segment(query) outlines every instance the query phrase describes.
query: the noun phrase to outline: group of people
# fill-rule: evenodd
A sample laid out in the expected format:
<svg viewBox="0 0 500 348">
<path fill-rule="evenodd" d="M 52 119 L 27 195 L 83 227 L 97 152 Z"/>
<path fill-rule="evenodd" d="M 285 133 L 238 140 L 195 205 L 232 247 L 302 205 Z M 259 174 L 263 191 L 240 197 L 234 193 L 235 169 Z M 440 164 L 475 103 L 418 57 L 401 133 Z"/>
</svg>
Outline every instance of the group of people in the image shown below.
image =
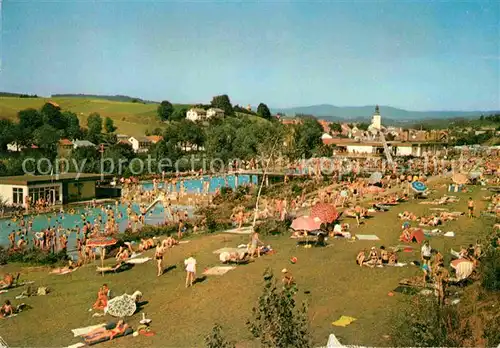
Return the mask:
<svg viewBox="0 0 500 348">
<path fill-rule="evenodd" d="M 377 247 L 373 246 L 369 252 L 365 248 L 359 252 L 356 257 L 356 262 L 360 267 L 365 266 L 372 268 L 379 266 L 388 265 L 393 266 L 398 263 L 398 259 L 397 252 L 393 251 L 387 251 L 385 247 L 381 246 L 377 252 Z"/>
</svg>

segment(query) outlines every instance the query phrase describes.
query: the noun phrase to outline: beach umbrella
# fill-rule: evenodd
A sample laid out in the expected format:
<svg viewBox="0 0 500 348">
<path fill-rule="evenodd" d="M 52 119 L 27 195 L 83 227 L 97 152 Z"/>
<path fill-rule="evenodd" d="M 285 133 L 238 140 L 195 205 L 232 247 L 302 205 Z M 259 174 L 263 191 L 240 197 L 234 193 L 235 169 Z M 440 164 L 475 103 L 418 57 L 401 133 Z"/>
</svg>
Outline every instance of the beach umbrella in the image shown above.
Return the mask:
<svg viewBox="0 0 500 348">
<path fill-rule="evenodd" d="M 134 297 L 127 294 L 123 294 L 123 295 L 115 297 L 109 300 L 107 306 L 105 310 L 106 313 L 112 316 L 121 318 L 129 316 L 132 316 L 135 312 L 137 308 L 136 303 Z"/>
<path fill-rule="evenodd" d="M 117 243 L 117 240 L 113 238 L 109 237 L 96 237 L 88 240 L 87 241 L 86 246 L 93 248 L 98 247 L 104 247 L 113 245 Z"/>
<path fill-rule="evenodd" d="M 425 192 L 427 189 L 426 185 L 423 182 L 419 181 L 415 181 L 411 183 L 411 187 L 415 192 L 420 193 Z"/>
<path fill-rule="evenodd" d="M 334 206 L 330 204 L 324 203 L 318 203 L 312 207 L 310 216 L 314 218 L 319 218 L 322 222 L 327 223 L 331 223 L 337 220 L 339 216 L 339 214 Z"/>
<path fill-rule="evenodd" d="M 457 173 L 452 176 L 453 183 L 454 182 L 456 184 L 466 184 L 468 181 L 468 179 L 466 175 L 459 173 Z"/>
<path fill-rule="evenodd" d="M 320 229 L 322 223 L 321 219 L 313 217 L 307 216 L 302 216 L 297 218 L 291 223 L 291 228 L 297 231 L 314 231 Z"/>
<path fill-rule="evenodd" d="M 369 179 L 369 183 L 372 184 L 374 184 L 380 182 L 383 176 L 382 173 L 378 172 L 373 172 L 375 173 L 372 173 Z"/>
</svg>

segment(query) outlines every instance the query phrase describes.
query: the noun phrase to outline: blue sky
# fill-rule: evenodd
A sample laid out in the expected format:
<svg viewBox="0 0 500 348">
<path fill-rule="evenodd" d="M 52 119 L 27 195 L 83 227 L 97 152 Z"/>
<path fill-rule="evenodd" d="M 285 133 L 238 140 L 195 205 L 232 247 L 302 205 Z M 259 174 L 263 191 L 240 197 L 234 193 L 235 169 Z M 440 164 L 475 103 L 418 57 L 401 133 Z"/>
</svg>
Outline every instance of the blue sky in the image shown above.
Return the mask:
<svg viewBox="0 0 500 348">
<path fill-rule="evenodd" d="M 255 105 L 262 101 L 273 107 L 303 106 L 326 103 L 340 106 L 387 105 L 415 110 L 500 110 L 500 2 L 357 1 L 289 2 L 280 1 L 242 2 L 234 1 L 178 2 L 156 1 L 21 1 L 3 0 L 0 90 L 48 95 L 56 93 L 122 94 L 153 100 L 167 100 L 186 103 L 209 102 L 213 95 L 227 93 L 234 103 Z"/>
</svg>

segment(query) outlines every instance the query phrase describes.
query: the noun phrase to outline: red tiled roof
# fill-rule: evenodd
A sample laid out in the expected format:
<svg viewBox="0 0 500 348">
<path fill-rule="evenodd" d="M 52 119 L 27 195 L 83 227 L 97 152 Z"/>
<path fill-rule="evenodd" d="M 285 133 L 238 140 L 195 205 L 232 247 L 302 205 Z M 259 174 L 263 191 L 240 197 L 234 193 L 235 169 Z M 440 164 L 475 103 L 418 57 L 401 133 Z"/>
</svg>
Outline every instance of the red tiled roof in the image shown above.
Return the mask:
<svg viewBox="0 0 500 348">
<path fill-rule="evenodd" d="M 163 140 L 163 136 L 151 135 L 153 136 L 147 136 L 147 137 L 151 142 L 156 143 L 162 140 Z"/>
<path fill-rule="evenodd" d="M 59 142 L 60 145 L 73 145 L 72 141 L 69 140 L 69 139 L 63 138 L 65 139 L 60 139 Z"/>
</svg>

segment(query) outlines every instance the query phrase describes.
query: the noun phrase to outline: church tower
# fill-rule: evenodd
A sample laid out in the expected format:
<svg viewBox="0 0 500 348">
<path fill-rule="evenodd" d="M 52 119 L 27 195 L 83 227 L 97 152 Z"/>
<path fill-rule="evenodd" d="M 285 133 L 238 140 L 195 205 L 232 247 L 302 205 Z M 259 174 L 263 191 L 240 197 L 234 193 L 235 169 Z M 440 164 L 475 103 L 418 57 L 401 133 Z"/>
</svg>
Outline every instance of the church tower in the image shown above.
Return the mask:
<svg viewBox="0 0 500 348">
<path fill-rule="evenodd" d="M 375 129 L 380 130 L 381 128 L 381 117 L 378 104 L 376 106 L 375 111 L 372 117 L 372 120 L 371 127 Z"/>
</svg>

